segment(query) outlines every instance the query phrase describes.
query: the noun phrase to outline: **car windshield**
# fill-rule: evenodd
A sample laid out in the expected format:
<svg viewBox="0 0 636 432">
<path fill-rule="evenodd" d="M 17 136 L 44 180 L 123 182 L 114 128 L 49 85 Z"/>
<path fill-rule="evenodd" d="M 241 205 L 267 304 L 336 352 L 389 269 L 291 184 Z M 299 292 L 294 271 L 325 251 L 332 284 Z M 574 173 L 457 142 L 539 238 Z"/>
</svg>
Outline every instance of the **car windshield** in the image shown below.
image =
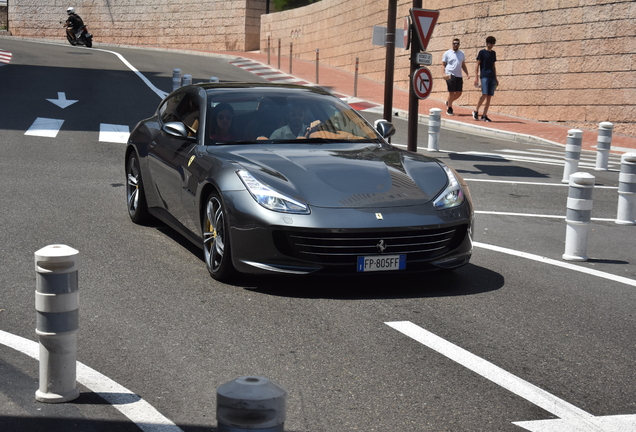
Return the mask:
<svg viewBox="0 0 636 432">
<path fill-rule="evenodd" d="M 298 143 L 350 142 L 377 142 L 381 139 L 377 132 L 357 112 L 334 96 L 301 89 L 245 88 L 241 89 L 216 89 L 208 91 L 207 145 L 223 144 Z"/>
</svg>

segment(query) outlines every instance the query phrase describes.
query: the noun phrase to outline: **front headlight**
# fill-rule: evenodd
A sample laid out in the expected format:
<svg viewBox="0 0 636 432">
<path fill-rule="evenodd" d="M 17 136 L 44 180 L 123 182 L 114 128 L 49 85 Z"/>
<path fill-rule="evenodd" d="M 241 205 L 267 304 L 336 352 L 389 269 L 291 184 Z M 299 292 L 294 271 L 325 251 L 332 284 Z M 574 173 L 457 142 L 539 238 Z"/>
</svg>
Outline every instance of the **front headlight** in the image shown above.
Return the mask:
<svg viewBox="0 0 636 432">
<path fill-rule="evenodd" d="M 246 188 L 258 204 L 270 210 L 284 213 L 305 214 L 309 214 L 310 212 L 308 205 L 281 194 L 262 183 L 245 170 L 238 170 L 236 172 Z"/>
<path fill-rule="evenodd" d="M 434 200 L 434 207 L 438 210 L 442 210 L 452 208 L 461 205 L 465 199 L 464 193 L 459 182 L 452 169 L 445 165 L 441 165 L 445 171 L 449 180 L 449 183 L 445 190 Z"/>
</svg>

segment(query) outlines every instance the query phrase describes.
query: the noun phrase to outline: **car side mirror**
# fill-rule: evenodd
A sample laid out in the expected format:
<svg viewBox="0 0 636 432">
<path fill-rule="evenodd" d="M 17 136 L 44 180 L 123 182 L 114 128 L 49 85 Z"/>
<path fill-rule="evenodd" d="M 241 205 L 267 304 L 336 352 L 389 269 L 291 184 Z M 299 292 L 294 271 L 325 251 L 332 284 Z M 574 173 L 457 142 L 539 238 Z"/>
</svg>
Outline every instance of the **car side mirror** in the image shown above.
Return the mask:
<svg viewBox="0 0 636 432">
<path fill-rule="evenodd" d="M 386 139 L 392 136 L 397 132 L 393 124 L 386 120 L 382 119 L 380 120 L 376 120 L 374 124 L 375 127 L 382 137 Z"/>
<path fill-rule="evenodd" d="M 184 124 L 180 122 L 169 122 L 164 124 L 162 130 L 169 135 L 179 138 L 188 138 L 188 134 L 186 128 Z"/>
</svg>

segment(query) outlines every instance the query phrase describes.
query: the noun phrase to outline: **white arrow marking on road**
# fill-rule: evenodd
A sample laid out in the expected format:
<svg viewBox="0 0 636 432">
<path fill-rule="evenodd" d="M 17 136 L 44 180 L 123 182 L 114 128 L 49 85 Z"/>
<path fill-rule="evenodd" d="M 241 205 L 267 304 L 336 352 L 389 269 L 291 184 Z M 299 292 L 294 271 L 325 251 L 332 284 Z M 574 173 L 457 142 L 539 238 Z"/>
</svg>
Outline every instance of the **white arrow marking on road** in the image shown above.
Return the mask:
<svg viewBox="0 0 636 432">
<path fill-rule="evenodd" d="M 38 117 L 31 126 L 25 133 L 25 135 L 47 137 L 56 137 L 61 127 L 65 120 L 42 118 Z"/>
<path fill-rule="evenodd" d="M 47 99 L 48 101 L 53 103 L 59 107 L 63 109 L 79 101 L 77 100 L 67 100 L 66 97 L 65 92 L 58 92 L 58 99 Z"/>
<path fill-rule="evenodd" d="M 408 321 L 384 323 L 395 329 L 502 387 L 527 400 L 559 418 L 547 420 L 516 422 L 514 424 L 530 431 L 539 432 L 627 432 L 636 430 L 636 415 L 627 415 L 596 417 L 557 397 L 463 349 Z"/>
<path fill-rule="evenodd" d="M 130 134 L 128 125 L 123 125 L 105 124 L 100 124 L 99 142 L 123 143 L 127 143 Z"/>
</svg>

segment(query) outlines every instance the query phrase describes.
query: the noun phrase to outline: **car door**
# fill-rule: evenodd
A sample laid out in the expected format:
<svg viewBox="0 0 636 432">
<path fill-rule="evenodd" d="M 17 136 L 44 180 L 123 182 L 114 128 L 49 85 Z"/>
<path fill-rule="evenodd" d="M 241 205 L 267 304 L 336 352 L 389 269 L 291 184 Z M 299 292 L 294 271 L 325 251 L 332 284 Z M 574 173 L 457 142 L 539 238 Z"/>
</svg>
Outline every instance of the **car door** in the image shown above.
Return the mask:
<svg viewBox="0 0 636 432">
<path fill-rule="evenodd" d="M 184 169 L 188 155 L 197 142 L 198 127 L 200 123 L 200 102 L 197 92 L 184 90 L 169 97 L 161 106 L 159 113 L 161 128 L 150 144 L 148 155 L 148 162 L 152 175 L 157 193 L 165 210 L 178 221 L 183 224 L 187 218 L 182 200 L 182 188 L 186 181 Z M 167 132 L 164 128 L 165 124 L 178 121 L 186 126 L 187 136 L 176 136 L 172 133 Z"/>
</svg>

